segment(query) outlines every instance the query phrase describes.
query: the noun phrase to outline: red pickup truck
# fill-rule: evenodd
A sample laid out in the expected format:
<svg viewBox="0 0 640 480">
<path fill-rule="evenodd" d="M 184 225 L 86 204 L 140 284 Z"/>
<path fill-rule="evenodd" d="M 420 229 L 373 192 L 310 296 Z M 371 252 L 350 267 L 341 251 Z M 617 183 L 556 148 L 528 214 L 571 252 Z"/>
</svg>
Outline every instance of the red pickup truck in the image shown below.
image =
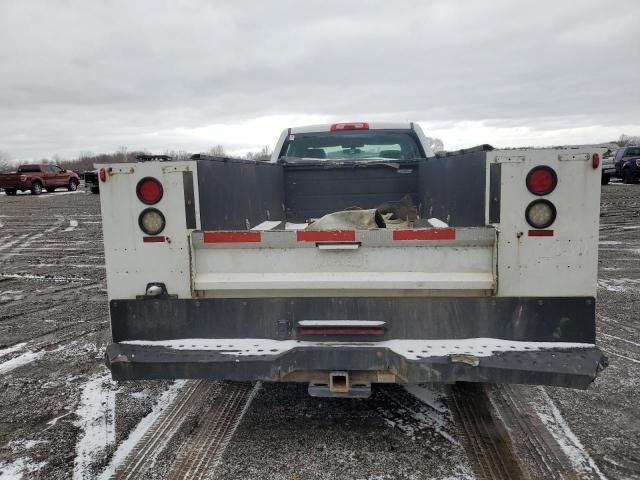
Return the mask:
<svg viewBox="0 0 640 480">
<path fill-rule="evenodd" d="M 14 195 L 19 191 L 25 191 L 30 190 L 33 195 L 39 195 L 45 190 L 52 193 L 56 188 L 64 187 L 71 191 L 76 191 L 79 184 L 79 176 L 74 172 L 68 171 L 56 165 L 40 164 L 32 164 L 30 165 L 21 165 L 16 172 L 0 174 L 0 188 L 5 190 L 7 195 Z"/>
</svg>

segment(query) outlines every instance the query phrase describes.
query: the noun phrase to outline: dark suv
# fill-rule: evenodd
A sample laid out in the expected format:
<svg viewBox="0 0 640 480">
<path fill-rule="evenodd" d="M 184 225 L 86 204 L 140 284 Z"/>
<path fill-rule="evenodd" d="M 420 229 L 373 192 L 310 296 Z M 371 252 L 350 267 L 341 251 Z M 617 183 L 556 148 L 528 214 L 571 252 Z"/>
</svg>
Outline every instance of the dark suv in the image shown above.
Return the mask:
<svg viewBox="0 0 640 480">
<path fill-rule="evenodd" d="M 623 179 L 623 183 L 635 183 L 640 177 L 640 146 L 628 146 L 622 147 L 616 152 L 614 159 L 614 164 L 616 171 L 616 175 Z"/>
</svg>

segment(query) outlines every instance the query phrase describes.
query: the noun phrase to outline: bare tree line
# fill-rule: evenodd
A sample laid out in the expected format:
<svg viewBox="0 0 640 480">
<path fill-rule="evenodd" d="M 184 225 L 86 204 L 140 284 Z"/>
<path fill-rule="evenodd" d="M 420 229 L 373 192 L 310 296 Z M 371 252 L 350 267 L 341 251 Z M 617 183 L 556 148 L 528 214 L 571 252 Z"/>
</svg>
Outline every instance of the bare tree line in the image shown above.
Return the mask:
<svg viewBox="0 0 640 480">
<path fill-rule="evenodd" d="M 622 147 L 632 145 L 637 146 L 635 145 L 640 145 L 640 136 L 632 136 L 624 134 L 622 134 L 616 142 L 618 146 Z"/>
<path fill-rule="evenodd" d="M 100 163 L 116 163 L 135 162 L 138 155 L 150 153 L 146 151 L 129 150 L 125 147 L 120 147 L 116 152 L 96 154 L 89 152 L 81 152 L 77 159 L 71 160 L 62 159 L 54 154 L 51 159 L 45 158 L 32 163 L 57 164 L 67 169 L 77 171 L 93 170 L 93 165 Z M 263 161 L 271 159 L 272 150 L 268 145 L 258 151 L 248 152 L 242 156 L 234 157 L 252 160 Z M 640 136 L 623 134 L 614 142 L 608 142 L 612 144 L 616 144 L 620 147 L 631 145 L 640 145 Z M 0 172 L 15 169 L 17 163 L 12 160 L 8 152 L 0 150 Z M 168 155 L 175 160 L 188 160 L 193 153 L 182 150 L 168 150 L 162 153 Z M 232 157 L 220 143 L 207 150 L 208 155 L 220 157 Z M 427 137 L 427 143 L 435 153 L 444 149 L 442 139 Z"/>
<path fill-rule="evenodd" d="M 136 156 L 143 154 L 149 154 L 149 151 L 135 150 L 129 150 L 125 147 L 120 147 L 116 152 L 108 153 L 95 154 L 91 152 L 81 152 L 77 159 L 69 160 L 62 159 L 56 155 L 51 158 L 44 158 L 31 163 L 55 164 L 69 170 L 80 171 L 84 171 L 93 170 L 95 164 L 104 163 L 116 163 L 137 162 Z M 239 158 L 262 161 L 270 159 L 272 150 L 269 146 L 265 146 L 258 151 L 252 152 L 247 152 L 245 155 L 233 158 Z M 12 160 L 8 152 L 0 151 L 0 171 L 16 169 L 17 163 Z M 169 156 L 174 160 L 187 160 L 192 156 L 191 152 L 180 150 L 168 150 L 161 153 Z M 234 157 L 228 153 L 222 145 L 218 144 L 207 151 L 208 155 L 220 157 Z"/>
</svg>

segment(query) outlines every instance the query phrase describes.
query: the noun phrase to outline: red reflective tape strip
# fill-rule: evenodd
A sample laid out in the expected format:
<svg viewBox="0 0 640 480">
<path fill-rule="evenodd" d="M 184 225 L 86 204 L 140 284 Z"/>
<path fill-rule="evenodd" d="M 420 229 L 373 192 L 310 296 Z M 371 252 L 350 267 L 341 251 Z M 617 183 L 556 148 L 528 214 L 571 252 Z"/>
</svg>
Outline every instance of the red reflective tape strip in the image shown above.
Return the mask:
<svg viewBox="0 0 640 480">
<path fill-rule="evenodd" d="M 299 328 L 299 333 L 303 335 L 380 335 L 384 334 L 384 329 L 376 328 Z"/>
<path fill-rule="evenodd" d="M 319 242 L 354 242 L 356 239 L 356 232 L 352 230 L 319 231 L 310 231 L 306 230 L 304 231 L 296 231 L 297 241 Z"/>
<path fill-rule="evenodd" d="M 165 236 L 144 236 L 143 238 L 143 242 L 146 243 L 152 243 L 165 242 L 166 240 Z"/>
<path fill-rule="evenodd" d="M 451 228 L 431 228 L 429 229 L 405 230 L 399 230 L 393 231 L 393 240 L 455 240 L 456 236 L 455 229 Z"/>
<path fill-rule="evenodd" d="M 555 235 L 553 230 L 529 230 L 528 232 L 528 236 L 541 237 L 546 237 Z"/>
<path fill-rule="evenodd" d="M 204 243 L 236 243 L 261 242 L 261 232 L 257 231 L 205 231 L 203 234 L 203 239 Z"/>
</svg>

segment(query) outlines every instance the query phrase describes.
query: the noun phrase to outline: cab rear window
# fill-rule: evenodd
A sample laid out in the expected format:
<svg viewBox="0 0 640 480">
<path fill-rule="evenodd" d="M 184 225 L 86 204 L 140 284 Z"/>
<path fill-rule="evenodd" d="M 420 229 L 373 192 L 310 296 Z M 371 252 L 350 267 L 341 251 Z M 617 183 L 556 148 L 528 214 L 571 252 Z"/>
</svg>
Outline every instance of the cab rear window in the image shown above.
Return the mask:
<svg viewBox="0 0 640 480">
<path fill-rule="evenodd" d="M 38 165 L 23 165 L 18 168 L 18 172 L 21 173 L 25 173 L 40 172 L 40 166 Z"/>
<path fill-rule="evenodd" d="M 412 160 L 425 157 L 414 134 L 410 131 L 369 130 L 365 131 L 326 132 L 295 134 L 290 135 L 282 150 L 282 156 L 288 157 L 333 160 L 354 160 L 387 159 Z"/>
<path fill-rule="evenodd" d="M 627 148 L 625 152 L 624 156 L 640 156 L 640 147 L 635 147 L 631 148 Z"/>
</svg>

